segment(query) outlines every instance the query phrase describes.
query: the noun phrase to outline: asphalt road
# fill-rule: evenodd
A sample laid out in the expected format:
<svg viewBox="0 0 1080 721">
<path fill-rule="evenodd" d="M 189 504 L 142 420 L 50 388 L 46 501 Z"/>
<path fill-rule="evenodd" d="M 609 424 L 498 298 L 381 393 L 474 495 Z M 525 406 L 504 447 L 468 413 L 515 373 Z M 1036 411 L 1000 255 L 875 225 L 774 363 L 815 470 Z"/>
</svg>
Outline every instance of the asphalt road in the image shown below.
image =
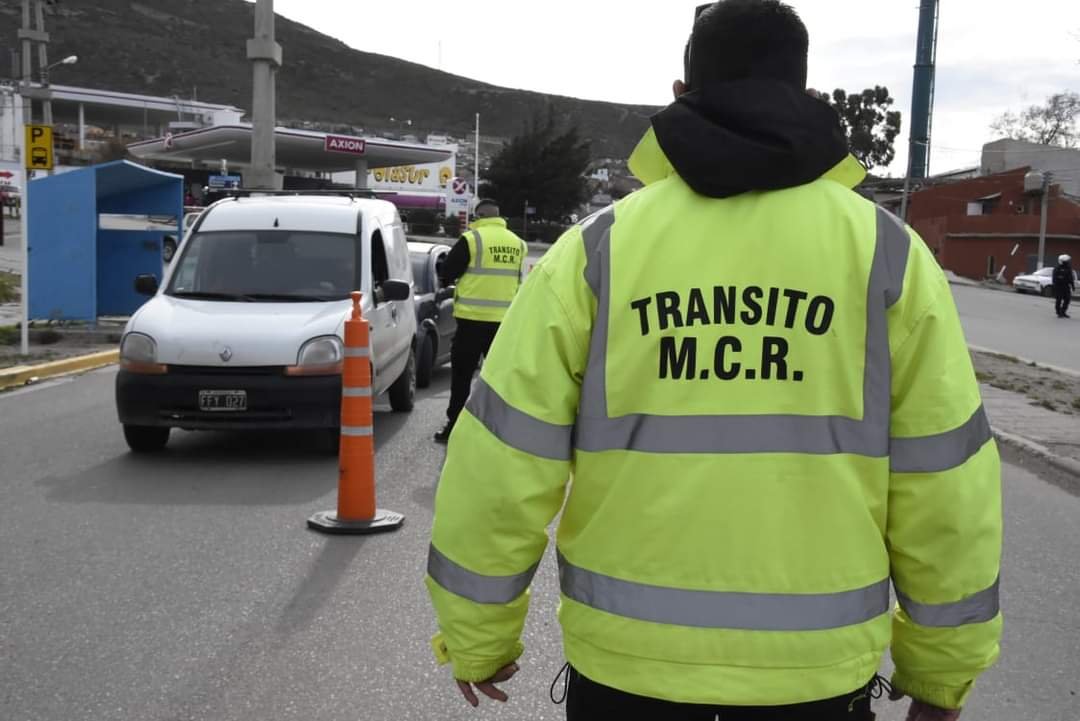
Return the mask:
<svg viewBox="0 0 1080 721">
<path fill-rule="evenodd" d="M 362 538 L 328 538 L 305 530 L 306 517 L 335 503 L 336 461 L 318 453 L 313 439 L 289 434 L 266 436 L 179 433 L 162 456 L 145 458 L 128 455 L 111 405 L 114 371 L 106 370 L 0 396 L 0 719 L 11 721 L 131 721 L 338 719 L 558 719 L 563 715 L 548 699 L 548 687 L 561 665 L 555 617 L 556 577 L 550 554 L 537 577 L 521 675 L 511 685 L 509 706 L 472 711 L 455 694 L 445 670 L 434 667 L 427 643 L 434 627 L 422 581 L 435 486 L 443 453 L 429 439 L 442 420 L 449 374 L 444 368 L 410 416 L 376 412 L 379 505 L 407 514 L 405 528 L 392 535 Z M 1080 563 L 1080 500 L 1017 468 L 1006 469 L 1008 542 L 1002 583 L 1007 620 L 1002 662 L 983 681 L 966 715 L 974 720 L 1080 720 Z M 882 719 L 900 719 L 900 705 L 878 702 Z"/>
<path fill-rule="evenodd" d="M 1060 319 L 1054 314 L 1054 299 L 1006 291 L 994 291 L 972 286 L 952 285 L 968 343 L 1043 363 L 1080 371 L 1080 301 L 1073 301 L 1069 319 Z"/>
</svg>

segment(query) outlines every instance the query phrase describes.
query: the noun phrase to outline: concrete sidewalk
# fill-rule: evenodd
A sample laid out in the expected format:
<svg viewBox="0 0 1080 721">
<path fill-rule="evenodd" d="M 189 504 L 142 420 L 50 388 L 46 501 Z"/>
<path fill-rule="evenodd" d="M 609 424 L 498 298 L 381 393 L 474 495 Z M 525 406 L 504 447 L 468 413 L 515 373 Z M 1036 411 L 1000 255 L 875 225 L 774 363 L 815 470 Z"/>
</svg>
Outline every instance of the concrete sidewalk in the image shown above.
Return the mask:
<svg viewBox="0 0 1080 721">
<path fill-rule="evenodd" d="M 981 388 L 984 405 L 991 425 L 998 440 L 1037 457 L 1064 472 L 1080 478 L 1080 419 L 1076 416 L 1052 411 L 1035 404 L 1025 395 L 992 387 L 984 384 Z"/>
</svg>

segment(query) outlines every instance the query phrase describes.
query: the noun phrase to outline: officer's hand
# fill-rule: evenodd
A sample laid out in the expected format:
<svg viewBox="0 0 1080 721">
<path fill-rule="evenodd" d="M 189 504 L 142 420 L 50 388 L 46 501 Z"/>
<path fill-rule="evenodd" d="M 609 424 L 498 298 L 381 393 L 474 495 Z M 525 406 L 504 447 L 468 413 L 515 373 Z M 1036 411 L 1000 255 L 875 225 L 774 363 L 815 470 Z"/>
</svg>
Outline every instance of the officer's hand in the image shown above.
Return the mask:
<svg viewBox="0 0 1080 721">
<path fill-rule="evenodd" d="M 962 712 L 958 709 L 943 709 L 913 698 L 905 721 L 956 721 Z M 894 689 L 889 695 L 890 700 L 895 701 L 903 698 L 905 694 L 898 689 Z"/>
<path fill-rule="evenodd" d="M 468 703 L 475 708 L 479 705 L 479 699 L 473 688 L 474 687 L 486 696 L 497 701 L 504 702 L 508 701 L 508 695 L 494 684 L 505 682 L 511 679 L 520 668 L 516 663 L 511 663 L 498 671 L 490 679 L 475 684 L 458 680 L 457 685 L 460 691 Z"/>
</svg>

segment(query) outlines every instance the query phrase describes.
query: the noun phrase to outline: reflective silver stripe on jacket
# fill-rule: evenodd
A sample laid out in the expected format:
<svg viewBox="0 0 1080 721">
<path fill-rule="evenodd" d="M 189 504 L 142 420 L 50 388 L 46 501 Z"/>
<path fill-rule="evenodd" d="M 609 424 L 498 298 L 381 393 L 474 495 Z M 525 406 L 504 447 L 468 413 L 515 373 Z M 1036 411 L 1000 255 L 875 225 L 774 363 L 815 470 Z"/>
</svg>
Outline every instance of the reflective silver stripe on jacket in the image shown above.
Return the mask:
<svg viewBox="0 0 1080 721">
<path fill-rule="evenodd" d="M 511 269 L 481 268 L 470 268 L 467 272 L 474 275 L 501 276 L 514 277 L 516 278 L 520 276 L 519 271 Z"/>
<path fill-rule="evenodd" d="M 984 409 L 981 405 L 966 423 L 956 428 L 940 434 L 922 437 L 894 438 L 890 440 L 890 471 L 898 473 L 925 473 L 940 472 L 961 466 L 980 451 L 993 436 Z"/>
<path fill-rule="evenodd" d="M 888 212 L 877 208 L 877 238 L 868 286 L 863 393 L 863 418 L 783 414 L 665 416 L 638 414 L 609 418 L 606 395 L 606 371 L 610 306 L 610 247 L 615 208 L 609 208 L 585 220 L 582 230 L 586 255 L 585 279 L 597 297 L 597 313 L 592 335 L 575 431 L 575 447 L 584 451 L 631 450 L 656 453 L 737 453 L 792 452 L 819 454 L 850 453 L 883 458 L 889 453 L 890 393 L 891 370 L 886 312 L 901 296 L 911 238 L 902 224 Z"/>
<path fill-rule="evenodd" d="M 477 603 L 486 604 L 507 604 L 519 597 L 528 588 L 539 565 L 539 561 L 524 572 L 508 576 L 487 576 L 472 572 L 457 564 L 438 551 L 432 543 L 429 548 L 427 572 L 435 582 L 448 591 Z"/>
<path fill-rule="evenodd" d="M 476 251 L 474 261 L 474 267 L 473 272 L 477 269 L 482 268 L 483 246 L 482 240 L 479 231 L 473 230 L 471 232 L 474 239 L 475 247 Z"/>
<path fill-rule="evenodd" d="M 561 590 L 566 597 L 597 610 L 636 620 L 683 626 L 768 631 L 810 631 L 836 628 L 866 623 L 890 611 L 888 578 L 864 587 L 841 592 L 814 594 L 786 594 L 691 590 L 651 585 L 618 579 L 573 565 L 560 553 L 558 557 Z"/>
<path fill-rule="evenodd" d="M 462 297 L 459 297 L 455 299 L 455 304 L 462 304 L 485 307 L 492 307 L 509 308 L 511 305 L 511 301 L 501 301 L 493 300 Z"/>
<path fill-rule="evenodd" d="M 473 385 L 466 407 L 489 431 L 507 445 L 532 455 L 553 460 L 568 461 L 571 457 L 572 426 L 547 423 L 514 408 L 496 393 L 481 377 Z"/>
<path fill-rule="evenodd" d="M 895 589 L 900 606 L 914 622 L 922 626 L 951 628 L 971 624 L 976 624 L 988 622 L 996 618 L 1000 610 L 999 595 L 1000 577 L 988 588 L 955 602 L 939 604 L 927 604 L 915 602 L 898 588 Z"/>
</svg>

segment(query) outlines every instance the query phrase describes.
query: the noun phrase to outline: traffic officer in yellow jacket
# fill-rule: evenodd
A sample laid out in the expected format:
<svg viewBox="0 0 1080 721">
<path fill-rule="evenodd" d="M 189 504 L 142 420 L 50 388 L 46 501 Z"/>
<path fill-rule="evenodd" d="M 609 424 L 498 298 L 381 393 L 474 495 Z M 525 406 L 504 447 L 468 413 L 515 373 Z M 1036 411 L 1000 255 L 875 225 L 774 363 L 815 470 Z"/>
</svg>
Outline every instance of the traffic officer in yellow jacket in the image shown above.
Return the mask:
<svg viewBox="0 0 1080 721">
<path fill-rule="evenodd" d="M 500 217 L 497 202 L 483 198 L 477 204 L 475 211 L 477 217 L 446 256 L 439 272 L 441 282 L 445 285 L 456 284 L 454 307 L 456 328 L 451 350 L 451 393 L 445 426 L 433 438 L 438 443 L 446 443 L 457 419 L 465 405 L 473 378 L 481 357 L 488 352 L 508 308 L 520 285 L 522 265 L 527 254 L 527 247 L 524 241 L 507 228 L 507 221 Z"/>
<path fill-rule="evenodd" d="M 695 22 L 675 102 L 657 114 L 629 164 L 645 187 L 570 229 L 536 266 L 513 303 L 452 438 L 438 491 L 426 579 L 439 622 L 434 644 L 470 704 L 482 694 L 506 700 L 498 685 L 516 672 L 531 583 L 548 541 L 545 527 L 562 511 L 556 539 L 564 649 L 570 665 L 568 719 L 871 719 L 870 701 L 888 688 L 876 674 L 883 654 L 891 645 L 893 694 L 913 697 L 909 719 L 956 719 L 978 676 L 996 661 L 1002 629 L 997 590 L 1002 527 L 999 462 L 948 283 L 923 241 L 895 217 L 851 191 L 866 174 L 848 153 L 837 115 L 827 104 L 805 92 L 807 32 L 793 9 L 775 0 L 723 0 L 705 8 Z"/>
</svg>

